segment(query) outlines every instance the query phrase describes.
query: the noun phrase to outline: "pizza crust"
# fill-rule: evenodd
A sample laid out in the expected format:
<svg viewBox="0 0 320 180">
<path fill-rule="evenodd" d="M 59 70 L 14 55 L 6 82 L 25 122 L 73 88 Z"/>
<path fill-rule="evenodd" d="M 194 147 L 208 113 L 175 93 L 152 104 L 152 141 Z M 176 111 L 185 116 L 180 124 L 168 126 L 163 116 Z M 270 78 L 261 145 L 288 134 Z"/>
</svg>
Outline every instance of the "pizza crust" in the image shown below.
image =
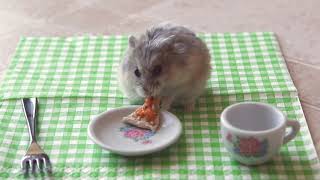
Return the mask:
<svg viewBox="0 0 320 180">
<path fill-rule="evenodd" d="M 159 114 L 153 122 L 155 123 L 153 125 L 146 120 L 146 118 L 140 118 L 134 115 L 134 113 L 130 114 L 130 115 L 123 118 L 123 122 L 130 124 L 134 126 L 142 128 L 151 130 L 152 131 L 156 131 L 158 128 L 160 124 L 159 116 Z"/>
</svg>

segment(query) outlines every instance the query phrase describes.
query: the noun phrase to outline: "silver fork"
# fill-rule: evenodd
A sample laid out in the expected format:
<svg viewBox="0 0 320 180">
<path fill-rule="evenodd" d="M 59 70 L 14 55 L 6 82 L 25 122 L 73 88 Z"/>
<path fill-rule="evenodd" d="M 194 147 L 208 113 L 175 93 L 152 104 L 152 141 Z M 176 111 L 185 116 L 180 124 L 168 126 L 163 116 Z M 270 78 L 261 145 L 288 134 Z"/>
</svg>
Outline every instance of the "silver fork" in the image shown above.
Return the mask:
<svg viewBox="0 0 320 180">
<path fill-rule="evenodd" d="M 26 154 L 25 155 L 22 159 L 21 162 L 21 167 L 24 172 L 27 173 L 31 167 L 33 173 L 35 170 L 35 165 L 37 165 L 40 170 L 44 170 L 43 169 L 44 166 L 48 173 L 51 173 L 51 165 L 50 160 L 48 156 L 41 148 L 37 143 L 36 140 L 36 130 L 37 108 L 37 98 L 26 98 L 22 99 L 22 104 L 24 112 L 27 122 L 29 131 L 30 139 L 30 144 Z"/>
</svg>

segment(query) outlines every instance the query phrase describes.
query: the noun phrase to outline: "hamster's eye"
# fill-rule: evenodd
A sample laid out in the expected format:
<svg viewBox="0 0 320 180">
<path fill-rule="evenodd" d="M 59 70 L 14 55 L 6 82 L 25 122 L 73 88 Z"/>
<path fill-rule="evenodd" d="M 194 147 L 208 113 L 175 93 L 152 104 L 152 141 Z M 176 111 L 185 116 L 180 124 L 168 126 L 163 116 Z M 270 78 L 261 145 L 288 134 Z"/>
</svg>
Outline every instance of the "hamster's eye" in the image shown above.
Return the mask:
<svg viewBox="0 0 320 180">
<path fill-rule="evenodd" d="M 155 76 L 159 75 L 162 71 L 162 67 L 159 65 L 155 66 L 155 67 L 152 72 L 153 75 Z"/>
<path fill-rule="evenodd" d="M 137 77 L 139 78 L 141 75 L 140 71 L 139 71 L 137 68 L 134 72 Z"/>
</svg>

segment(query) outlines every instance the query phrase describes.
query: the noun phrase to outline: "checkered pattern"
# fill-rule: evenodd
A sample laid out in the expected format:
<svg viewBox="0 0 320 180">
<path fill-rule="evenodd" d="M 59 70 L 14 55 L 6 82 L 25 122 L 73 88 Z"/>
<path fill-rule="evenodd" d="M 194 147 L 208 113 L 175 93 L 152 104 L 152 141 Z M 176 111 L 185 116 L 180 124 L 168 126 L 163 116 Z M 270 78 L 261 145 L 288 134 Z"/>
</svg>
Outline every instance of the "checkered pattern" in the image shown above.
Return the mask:
<svg viewBox="0 0 320 180">
<path fill-rule="evenodd" d="M 116 82 L 116 78 L 118 66 L 127 46 L 127 36 L 100 36 L 98 37 L 86 36 L 84 37 L 56 38 L 38 38 L 30 37 L 22 38 L 19 44 L 15 55 L 5 77 L 4 84 L 1 90 L 1 94 L 3 99 L 27 97 L 123 97 L 119 91 Z M 207 86 L 212 90 L 211 94 L 231 94 L 265 92 L 284 92 L 295 91 L 295 87 L 292 83 L 275 37 L 273 33 L 266 32 L 262 33 L 242 33 L 234 34 L 230 33 L 220 34 L 199 34 L 199 37 L 203 39 L 207 44 L 212 56 L 212 76 Z"/>
<path fill-rule="evenodd" d="M 118 63 L 127 46 L 127 36 L 87 37 L 55 38 L 41 38 L 27 37 L 20 40 L 16 53 L 9 67 L 3 82 L 5 83 L 1 90 L 1 94 L 3 99 L 27 97 L 84 97 L 88 96 L 107 97 L 111 94 L 115 94 L 117 89 L 115 85 Z"/>
<path fill-rule="evenodd" d="M 274 34 L 270 32 L 265 32 L 261 33 L 240 33 L 209 34 L 205 34 L 199 35 L 206 43 L 211 53 L 213 70 L 211 73 L 211 78 L 208 85 L 213 89 L 213 94 L 238 94 L 264 92 L 286 92 L 297 91 L 292 83 L 292 82 L 283 59 L 281 52 Z"/>
<path fill-rule="evenodd" d="M 130 104 L 118 91 L 116 77 L 117 64 L 126 46 L 127 38 L 123 36 L 97 37 L 49 38 L 23 38 L 6 75 L 6 79 L 2 87 L 2 98 L 0 112 L 0 138 L 0 156 L 0 178 L 14 179 L 23 177 L 20 171 L 20 159 L 24 154 L 29 142 L 26 124 L 20 100 L 15 98 L 27 96 L 40 96 L 39 101 L 38 142 L 49 155 L 53 164 L 54 177 L 58 178 L 83 179 L 98 178 L 117 179 L 212 179 L 216 178 L 237 179 L 319 179 L 319 163 L 297 94 L 288 74 L 277 44 L 272 33 L 241 33 L 237 34 L 199 34 L 207 42 L 214 59 L 212 63 L 213 67 L 212 74 L 208 84 L 207 93 L 198 99 L 195 112 L 191 113 L 173 112 L 181 119 L 183 127 L 183 133 L 178 142 L 167 149 L 158 153 L 142 157 L 125 158 L 105 151 L 90 141 L 87 135 L 87 127 L 90 120 L 97 114 L 114 107 L 119 107 Z M 303 128 L 295 139 L 282 147 L 280 154 L 269 163 L 258 167 L 250 167 L 244 166 L 231 159 L 223 146 L 220 131 L 219 117 L 222 110 L 228 105 L 244 101 L 254 101 L 265 102 L 275 105 L 286 113 L 289 119 L 298 120 Z"/>
<path fill-rule="evenodd" d="M 39 103 L 39 130 L 38 141 L 44 149 L 50 156 L 54 166 L 54 177 L 64 178 L 68 177 L 73 178 L 80 177 L 84 179 L 98 177 L 110 178 L 165 179 L 186 179 L 221 178 L 234 179 L 238 178 L 249 179 L 315 179 L 320 168 L 312 141 L 298 99 L 286 94 L 274 94 L 233 95 L 229 96 L 201 97 L 198 101 L 195 112 L 188 114 L 173 112 L 181 119 L 183 126 L 183 133 L 178 143 L 163 151 L 155 154 L 143 157 L 127 158 L 116 155 L 103 150 L 92 142 L 87 135 L 87 127 L 90 119 L 95 115 L 109 108 L 122 106 L 128 104 L 127 99 L 115 98 L 40 98 Z M 231 159 L 223 146 L 220 131 L 219 115 L 227 105 L 244 100 L 250 100 L 269 103 L 278 107 L 286 113 L 290 119 L 297 119 L 302 125 L 301 131 L 295 140 L 282 147 L 280 155 L 276 156 L 271 163 L 257 167 L 250 168 L 239 164 Z M 0 137 L 6 137 L 0 140 L 0 168 L 0 177 L 15 178 L 21 177 L 19 163 L 29 142 L 26 124 L 20 102 L 15 100 L 3 101 L 0 111 L 0 118 L 2 122 L 0 126 Z"/>
</svg>

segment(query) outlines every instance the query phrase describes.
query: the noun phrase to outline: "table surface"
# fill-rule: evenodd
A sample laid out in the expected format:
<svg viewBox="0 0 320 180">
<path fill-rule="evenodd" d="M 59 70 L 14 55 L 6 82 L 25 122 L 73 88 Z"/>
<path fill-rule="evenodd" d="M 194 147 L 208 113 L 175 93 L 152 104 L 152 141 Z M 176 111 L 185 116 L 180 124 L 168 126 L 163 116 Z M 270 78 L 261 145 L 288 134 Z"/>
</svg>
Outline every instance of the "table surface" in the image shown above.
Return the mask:
<svg viewBox="0 0 320 180">
<path fill-rule="evenodd" d="M 188 26 L 198 32 L 237 32 L 274 31 L 278 36 L 282 50 L 284 54 L 289 71 L 298 90 L 303 109 L 317 150 L 320 156 L 320 131 L 316 131 L 320 128 L 320 84 L 315 82 L 320 81 L 320 76 L 316 75 L 320 73 L 320 54 L 316 51 L 320 45 L 320 13 L 317 9 L 320 5 L 320 1 L 312 0 L 305 2 L 297 0 L 285 0 L 280 2 L 232 1 L 214 2 L 207 0 L 197 4 L 195 0 L 186 2 L 181 0 L 166 0 L 162 1 L 150 0 L 141 2 L 129 0 L 111 0 L 107 2 L 102 0 L 90 1 L 72 1 L 54 1 L 50 2 L 26 1 L 0 1 L 0 15 L 1 19 L 0 26 L 0 78 L 1 78 L 11 59 L 20 36 L 70 36 L 88 34 L 98 35 L 123 34 L 129 34 L 143 32 L 147 27 L 164 21 L 168 21 Z"/>
</svg>

